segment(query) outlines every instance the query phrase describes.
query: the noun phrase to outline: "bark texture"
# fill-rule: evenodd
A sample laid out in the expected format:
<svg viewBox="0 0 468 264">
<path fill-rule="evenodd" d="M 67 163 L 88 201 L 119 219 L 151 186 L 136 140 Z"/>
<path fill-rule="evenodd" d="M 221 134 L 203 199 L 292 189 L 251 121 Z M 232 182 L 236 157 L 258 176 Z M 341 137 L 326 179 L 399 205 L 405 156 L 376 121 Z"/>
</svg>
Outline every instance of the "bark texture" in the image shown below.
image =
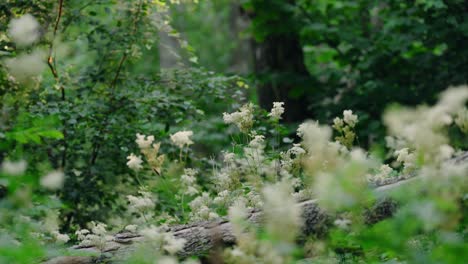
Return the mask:
<svg viewBox="0 0 468 264">
<path fill-rule="evenodd" d="M 230 245 L 235 243 L 235 238 L 233 234 L 231 223 L 223 218 L 215 221 L 207 221 L 184 225 L 179 225 L 171 227 L 168 231 L 172 232 L 176 237 L 185 239 L 186 241 L 183 251 L 178 254 L 182 257 L 192 255 L 203 255 L 218 245 Z M 138 244 L 143 242 L 143 237 L 139 234 L 128 232 L 123 232 L 115 235 L 113 240 L 108 242 L 99 257 L 60 257 L 52 259 L 46 262 L 48 264 L 86 264 L 106 262 L 107 263 L 116 263 L 132 252 Z M 373 207 L 369 208 L 365 211 L 365 219 L 367 224 L 373 224 L 378 222 L 393 215 L 397 208 L 397 204 L 393 201 L 385 197 L 385 193 L 418 180 L 418 176 L 417 177 L 401 178 L 395 182 L 385 184 L 375 188 L 375 192 L 382 197 Z M 318 206 L 317 200 L 307 200 L 296 204 L 302 209 L 302 217 L 304 222 L 301 234 L 307 235 L 314 234 L 319 236 L 325 234 L 332 223 L 334 217 L 326 212 Z M 263 213 L 259 210 L 252 210 L 249 214 L 248 219 L 251 223 L 260 224 L 262 220 Z M 100 253 L 98 249 L 94 247 L 86 247 L 74 246 L 71 250 Z M 468 151 L 449 162 L 462 163 L 468 162 Z"/>
<path fill-rule="evenodd" d="M 201 255 L 210 251 L 217 244 L 230 245 L 235 243 L 235 238 L 232 231 L 232 227 L 230 222 L 224 219 L 214 221 L 199 222 L 191 224 L 174 226 L 169 229 L 177 238 L 182 238 L 187 241 L 182 252 L 180 252 L 179 256 Z M 115 235 L 113 240 L 108 242 L 103 251 L 101 257 L 59 257 L 48 261 L 47 264 L 85 264 L 98 263 L 105 260 L 117 262 L 122 259 L 133 251 L 136 245 L 144 240 L 141 235 L 129 232 L 123 232 Z M 313 234 L 320 235 L 325 234 L 327 230 L 332 222 L 333 216 L 328 214 L 318 206 L 316 200 L 308 200 L 296 204 L 302 209 L 302 217 L 304 222 L 302 234 L 306 235 Z M 369 223 L 374 223 L 391 216 L 396 208 L 395 203 L 384 199 L 367 211 L 366 218 Z M 248 218 L 249 222 L 256 224 L 260 224 L 262 219 L 263 213 L 259 210 L 252 210 Z M 99 253 L 98 249 L 94 247 L 87 247 L 75 246 L 71 249 L 83 252 Z M 380 188 L 387 190 L 400 185 L 402 181 L 377 188 L 376 191 L 380 191 Z M 403 180 L 409 182 L 412 180 Z"/>
</svg>

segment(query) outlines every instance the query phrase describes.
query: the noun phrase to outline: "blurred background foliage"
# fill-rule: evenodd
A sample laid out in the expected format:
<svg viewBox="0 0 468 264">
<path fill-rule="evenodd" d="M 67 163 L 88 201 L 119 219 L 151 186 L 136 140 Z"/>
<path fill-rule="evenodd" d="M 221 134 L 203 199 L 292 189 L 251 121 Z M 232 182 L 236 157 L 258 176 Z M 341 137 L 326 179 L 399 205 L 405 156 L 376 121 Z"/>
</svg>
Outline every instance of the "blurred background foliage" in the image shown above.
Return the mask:
<svg viewBox="0 0 468 264">
<path fill-rule="evenodd" d="M 466 1 L 419 0 L 415 1 L 389 0 L 380 1 L 292 0 L 218 0 L 183 1 L 113 0 L 74 0 L 66 1 L 44 0 L 3 0 L 0 4 L 0 60 L 4 61 L 40 51 L 39 74 L 22 78 L 12 76 L 5 63 L 0 64 L 0 160 L 24 158 L 30 163 L 47 161 L 52 168 L 62 168 L 67 176 L 65 188 L 57 193 L 62 201 L 63 230 L 71 230 L 92 220 L 103 220 L 124 209 L 117 201 L 120 194 L 115 191 L 116 187 L 134 180 L 125 165 L 126 158 L 135 148 L 135 133 L 154 135 L 158 141 L 167 141 L 169 134 L 182 129 L 194 129 L 195 155 L 214 156 L 230 142 L 223 132 L 222 112 L 229 112 L 249 100 L 269 110 L 274 101 L 284 101 L 286 110 L 284 123 L 292 126 L 306 119 L 316 119 L 325 124 L 346 109 L 353 109 L 360 119 L 357 129 L 360 147 L 368 147 L 372 144 L 383 144 L 385 131 L 380 118 L 388 104 L 414 105 L 434 102 L 437 94 L 448 86 L 466 83 L 468 78 L 468 5 Z M 25 14 L 32 14 L 41 26 L 41 37 L 34 46 L 17 47 L 7 34 L 9 21 Z M 467 147 L 468 143 L 455 131 L 458 146 Z M 164 153 L 177 156 L 177 150 L 163 145 Z M 284 141 L 291 143 L 294 132 L 284 131 Z M 211 166 L 208 159 L 203 166 Z"/>
<path fill-rule="evenodd" d="M 389 1 L 273 0 L 240 0 L 236 1 L 203 1 L 196 7 L 181 8 L 175 11 L 175 26 L 188 40 L 202 58 L 199 63 L 208 68 L 228 72 L 233 69 L 242 74 L 247 73 L 257 84 L 257 94 L 252 94 L 251 98 L 258 101 L 264 108 L 269 108 L 273 101 L 286 101 L 286 121 L 300 121 L 311 118 L 326 122 L 346 109 L 352 109 L 360 115 L 359 133 L 361 146 L 368 146 L 372 143 L 382 143 L 384 130 L 379 118 L 388 104 L 395 103 L 410 105 L 434 102 L 438 93 L 449 85 L 466 84 L 468 53 L 464 47 L 467 40 L 468 18 L 466 14 L 468 7 L 466 1 L 459 0 L 449 1 L 436 0 L 406 1 L 393 0 Z M 238 66 L 231 56 L 244 58 L 243 67 Z M 192 11 L 182 16 L 180 12 L 188 10 Z"/>
</svg>

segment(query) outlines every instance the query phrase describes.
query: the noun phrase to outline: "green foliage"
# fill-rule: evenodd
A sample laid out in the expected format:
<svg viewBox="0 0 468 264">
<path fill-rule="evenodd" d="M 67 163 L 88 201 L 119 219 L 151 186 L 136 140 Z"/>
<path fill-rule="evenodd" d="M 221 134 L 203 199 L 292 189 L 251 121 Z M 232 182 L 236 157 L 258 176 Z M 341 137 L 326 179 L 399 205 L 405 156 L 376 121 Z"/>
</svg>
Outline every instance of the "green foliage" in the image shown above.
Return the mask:
<svg viewBox="0 0 468 264">
<path fill-rule="evenodd" d="M 119 194 L 114 191 L 114 186 L 129 181 L 124 162 L 131 151 L 136 132 L 150 133 L 161 139 L 177 128 L 191 126 L 190 120 L 206 120 L 213 113 L 220 112 L 225 104 L 243 95 L 232 97 L 227 95 L 237 90 L 238 77 L 225 77 L 196 68 L 174 69 L 160 69 L 158 58 L 158 30 L 165 31 L 178 40 L 176 32 L 164 22 L 169 19 L 164 11 L 166 4 L 143 1 L 103 1 L 84 3 L 80 1 L 65 1 L 59 21 L 59 1 L 37 1 L 37 6 L 23 2 L 6 2 L 1 5 L 6 10 L 15 10 L 2 16 L 5 33 L 9 20 L 27 13 L 33 14 L 44 27 L 49 26 L 50 30 L 44 33 L 35 47 L 17 47 L 8 39 L 8 35 L 1 35 L 7 56 L 15 58 L 15 54 L 28 54 L 35 50 L 50 49 L 50 69 L 42 70 L 40 78 L 24 82 L 8 77 L 8 68 L 2 68 L 2 95 L 5 99 L 3 107 L 12 118 L 6 118 L 1 121 L 9 124 L 2 136 L 9 141 L 13 140 L 19 144 L 40 143 L 46 138 L 56 140 L 51 146 L 33 147 L 37 156 L 41 152 L 54 168 L 61 168 L 70 177 L 60 195 L 67 207 L 62 212 L 67 228 L 107 217 L 110 212 L 120 211 L 114 204 Z M 30 114 L 16 116 L 14 105 L 19 105 Z M 23 152 L 33 151 L 27 144 Z M 204 140 L 208 149 L 214 144 Z M 22 93 L 25 97 L 11 97 Z M 164 48 L 161 52 L 173 52 Z M 185 55 L 191 56 L 190 50 Z"/>
<path fill-rule="evenodd" d="M 4 0 L 0 5 L 0 185 L 0 263 L 29 263 L 41 261 L 52 256 L 74 254 L 63 249 L 76 242 L 94 246 L 101 254 L 111 232 L 140 232 L 146 241 L 126 262 L 131 263 L 175 262 L 184 242 L 165 230 L 167 225 L 229 217 L 237 242 L 221 254 L 227 263 L 291 263 L 299 261 L 351 263 L 405 262 L 410 263 L 457 263 L 466 258 L 467 199 L 466 166 L 445 163 L 459 149 L 466 148 L 467 111 L 465 106 L 468 93 L 466 86 L 447 91 L 434 107 L 407 108 L 396 106 L 387 109 L 384 118 L 392 143 L 388 154 L 382 146 L 385 133 L 380 118 L 388 102 L 404 104 L 434 103 L 438 92 L 450 84 L 465 83 L 468 55 L 461 44 L 467 39 L 464 1 L 308 1 L 304 0 L 182 1 L 138 0 L 66 1 L 44 0 L 20 1 Z M 249 86 L 242 78 L 214 73 L 204 68 L 228 71 L 239 43 L 234 41 L 236 36 L 223 37 L 212 33 L 219 23 L 218 31 L 230 31 L 226 23 L 239 3 L 252 19 L 250 31 L 257 41 L 266 41 L 270 36 L 300 38 L 311 79 L 309 90 L 294 86 L 289 96 L 307 98 L 303 111 L 312 110 L 319 122 L 307 121 L 298 127 L 282 124 L 284 102 L 275 102 L 271 113 L 252 104 L 245 95 Z M 386 195 L 399 205 L 392 218 L 371 225 L 364 216 L 365 210 L 382 198 L 371 188 L 415 175 L 420 178 Z M 313 198 L 336 219 L 327 231 L 315 237 L 301 236 L 301 213 L 296 202 Z M 265 219 L 260 228 L 247 222 L 246 215 L 256 209 L 262 209 Z M 188 25 L 201 28 L 184 32 L 175 30 Z M 172 55 L 171 67 L 166 67 L 167 53 Z M 197 43 L 197 50 L 187 43 L 184 37 Z M 171 45 L 167 46 L 161 38 L 169 38 Z M 211 36 L 215 42 L 203 44 Z M 363 149 L 370 145 L 370 154 Z"/>
<path fill-rule="evenodd" d="M 326 121 L 339 114 L 345 109 L 353 109 L 361 116 L 365 116 L 358 128 L 363 146 L 382 139 L 384 129 L 379 119 L 388 102 L 396 102 L 406 105 L 413 105 L 424 102 L 430 104 L 436 100 L 435 95 L 447 86 L 467 83 L 466 75 L 462 73 L 467 71 L 468 54 L 461 44 L 467 41 L 466 26 L 466 5 L 464 1 L 332 1 L 325 0 L 317 1 L 300 0 L 292 1 L 275 0 L 273 1 L 249 0 L 243 5 L 253 13 L 252 31 L 257 39 L 262 40 L 271 35 L 299 34 L 304 52 L 304 60 L 313 79 L 300 93 L 308 99 L 309 108 L 317 120 Z"/>
</svg>

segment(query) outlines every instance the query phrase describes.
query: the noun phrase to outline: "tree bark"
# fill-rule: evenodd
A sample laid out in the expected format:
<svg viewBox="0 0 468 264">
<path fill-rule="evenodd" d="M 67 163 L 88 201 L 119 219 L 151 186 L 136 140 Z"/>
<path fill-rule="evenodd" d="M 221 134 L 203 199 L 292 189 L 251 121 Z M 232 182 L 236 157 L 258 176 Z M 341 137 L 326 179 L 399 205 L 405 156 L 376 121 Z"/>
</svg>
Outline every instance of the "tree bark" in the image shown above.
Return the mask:
<svg viewBox="0 0 468 264">
<path fill-rule="evenodd" d="M 167 231 L 171 232 L 178 238 L 182 238 L 186 240 L 184 248 L 178 255 L 181 257 L 196 255 L 200 256 L 208 252 L 218 245 L 231 245 L 235 243 L 235 237 L 233 233 L 231 223 L 225 219 L 220 219 L 215 221 L 207 221 L 184 225 L 179 225 L 171 227 Z M 116 262 L 123 259 L 131 253 L 139 243 L 145 243 L 142 235 L 129 232 L 123 232 L 115 235 L 113 240 L 109 241 L 101 253 L 96 247 L 89 247 L 73 246 L 72 250 L 84 252 L 93 252 L 101 255 L 98 257 L 57 257 L 46 262 L 46 264 L 84 264 L 99 263 L 102 261 L 109 263 Z M 365 210 L 365 220 L 367 224 L 373 224 L 392 216 L 397 209 L 397 203 L 386 198 L 386 193 L 416 181 L 420 178 L 418 177 L 401 177 L 397 180 L 377 187 L 374 190 L 381 199 L 372 207 Z M 326 233 L 333 221 L 334 216 L 319 207 L 316 200 L 307 200 L 296 204 L 300 208 L 302 212 L 303 225 L 301 234 L 308 235 L 314 234 L 320 236 Z M 249 222 L 257 225 L 261 224 L 263 213 L 259 210 L 253 210 L 249 212 L 248 219 Z M 468 152 L 464 152 L 463 154 L 449 161 L 459 164 L 468 162 Z"/>
<path fill-rule="evenodd" d="M 235 237 L 232 231 L 232 226 L 230 222 L 224 219 L 220 219 L 215 221 L 209 221 L 171 227 L 168 231 L 173 233 L 176 237 L 185 239 L 186 243 L 182 252 L 178 255 L 184 257 L 194 255 L 201 255 L 210 251 L 216 245 L 231 245 L 235 243 Z M 139 234 L 128 232 L 123 232 L 115 235 L 113 240 L 108 242 L 103 251 L 101 252 L 95 247 L 87 247 L 75 246 L 71 249 L 83 252 L 102 253 L 100 257 L 57 257 L 45 263 L 49 264 L 71 264 L 80 263 L 85 264 L 98 263 L 104 259 L 109 262 L 115 261 L 123 259 L 131 253 L 139 243 L 143 243 L 143 237 Z M 296 204 L 302 209 L 303 227 L 302 234 L 306 235 L 315 234 L 319 236 L 326 233 L 332 221 L 333 217 L 320 208 L 317 204 L 316 200 L 308 200 Z M 365 216 L 368 223 L 375 223 L 392 215 L 396 209 L 396 204 L 390 200 L 384 199 L 367 211 Z M 262 211 L 258 210 L 252 210 L 248 217 L 248 221 L 259 226 L 263 215 Z M 406 179 L 392 184 L 381 186 L 376 189 L 377 192 L 384 192 L 395 188 L 403 184 L 409 183 L 413 179 Z"/>
<path fill-rule="evenodd" d="M 253 36 L 252 43 L 254 71 L 259 82 L 257 86 L 258 103 L 263 109 L 270 110 L 273 102 L 278 101 L 284 102 L 286 111 L 283 116 L 283 120 L 287 122 L 293 122 L 302 121 L 308 117 L 307 104 L 305 94 L 311 85 L 311 77 L 304 63 L 304 55 L 299 35 L 301 24 L 291 7 L 295 5 L 296 0 L 273 0 L 269 1 L 255 0 L 250 0 L 250 6 L 243 12 L 252 20 L 252 32 Z"/>
<path fill-rule="evenodd" d="M 254 43 L 254 66 L 256 75 L 259 77 L 260 82 L 257 89 L 258 101 L 260 106 L 268 111 L 271 109 L 273 102 L 279 101 L 285 103 L 284 121 L 289 122 L 294 122 L 301 121 L 307 118 L 307 111 L 305 111 L 307 103 L 303 94 L 310 83 L 310 77 L 304 63 L 304 54 L 297 34 L 291 33 L 285 34 L 267 36 L 265 40 L 259 43 Z"/>
</svg>

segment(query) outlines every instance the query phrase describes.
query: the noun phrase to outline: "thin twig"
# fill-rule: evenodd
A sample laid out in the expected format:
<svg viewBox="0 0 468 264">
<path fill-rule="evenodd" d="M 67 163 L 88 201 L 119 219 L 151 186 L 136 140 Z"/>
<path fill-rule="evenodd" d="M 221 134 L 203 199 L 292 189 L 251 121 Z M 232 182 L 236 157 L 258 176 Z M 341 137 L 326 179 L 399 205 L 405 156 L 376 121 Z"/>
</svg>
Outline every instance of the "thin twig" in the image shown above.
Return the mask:
<svg viewBox="0 0 468 264">
<path fill-rule="evenodd" d="M 49 48 L 49 52 L 48 56 L 47 63 L 56 82 L 60 86 L 61 94 L 61 101 L 65 101 L 66 97 L 65 96 L 65 92 L 64 88 L 60 83 L 58 71 L 57 72 L 55 61 L 53 57 L 54 42 L 57 34 L 58 28 L 63 12 L 63 4 L 64 0 L 59 0 L 58 7 L 58 12 L 54 27 L 52 40 L 51 40 Z M 61 165 L 64 169 L 66 164 L 67 150 L 67 143 L 66 139 L 67 135 L 65 125 L 65 121 L 63 121 L 63 137 L 64 135 L 63 141 L 64 149 L 62 155 L 62 160 Z"/>
<path fill-rule="evenodd" d="M 59 76 L 56 67 L 54 59 L 52 55 L 53 51 L 54 42 L 57 32 L 59 24 L 60 21 L 62 16 L 63 10 L 63 4 L 64 0 L 59 0 L 59 4 L 57 17 L 55 23 L 53 34 L 53 37 L 49 47 L 49 53 L 47 61 L 49 67 L 55 79 L 58 81 Z M 64 96 L 64 94 L 62 90 L 62 99 Z"/>
</svg>

